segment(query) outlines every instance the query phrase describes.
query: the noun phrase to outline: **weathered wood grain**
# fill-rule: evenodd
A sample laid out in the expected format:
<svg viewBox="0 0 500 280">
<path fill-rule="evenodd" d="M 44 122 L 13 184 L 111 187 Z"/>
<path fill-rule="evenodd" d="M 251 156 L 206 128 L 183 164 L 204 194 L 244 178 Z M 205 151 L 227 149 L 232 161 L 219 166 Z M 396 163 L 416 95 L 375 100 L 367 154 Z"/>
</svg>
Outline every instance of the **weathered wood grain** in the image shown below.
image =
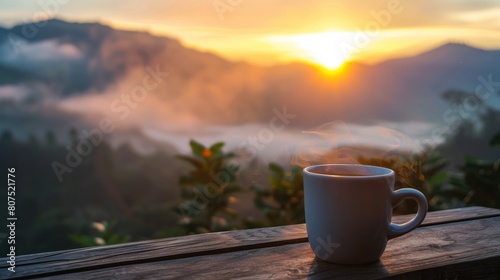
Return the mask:
<svg viewBox="0 0 500 280">
<path fill-rule="evenodd" d="M 428 226 L 436 224 L 440 224 L 454 222 L 463 221 L 481 218 L 500 216 L 500 209 L 489 208 L 483 207 L 475 206 L 471 207 L 458 208 L 440 211 L 429 212 L 426 217 L 421 226 Z M 411 219 L 414 215 L 410 215 L 394 216 L 392 221 L 396 223 L 402 223 Z"/>
<path fill-rule="evenodd" d="M 419 228 L 408 234 L 390 241 L 386 250 L 380 261 L 367 265 L 338 265 L 316 260 L 307 243 L 293 244 L 204 256 L 94 270 L 51 277 L 50 279 L 212 279 L 376 279 L 388 277 L 399 279 L 430 279 L 455 279 L 484 278 L 497 279 L 500 275 L 500 217 L 488 218 Z"/>
<path fill-rule="evenodd" d="M 20 256 L 16 259 L 16 278 L 39 275 L 51 275 L 134 264 L 193 257 L 195 256 L 217 254 L 257 248 L 272 247 L 288 244 L 305 243 L 307 239 L 305 224 L 288 226 L 256 229 L 194 235 L 176 238 L 171 238 L 98 247 L 84 248 L 79 249 Z M 480 207 L 469 207 L 442 211 L 430 212 L 421 227 L 439 224 L 471 220 L 488 217 L 500 216 L 500 210 Z M 6 275 L 6 258 L 1 258 L 0 263 L 0 278 Z M 400 223 L 410 219 L 412 215 L 406 216 L 393 217 L 394 221 Z"/>
</svg>

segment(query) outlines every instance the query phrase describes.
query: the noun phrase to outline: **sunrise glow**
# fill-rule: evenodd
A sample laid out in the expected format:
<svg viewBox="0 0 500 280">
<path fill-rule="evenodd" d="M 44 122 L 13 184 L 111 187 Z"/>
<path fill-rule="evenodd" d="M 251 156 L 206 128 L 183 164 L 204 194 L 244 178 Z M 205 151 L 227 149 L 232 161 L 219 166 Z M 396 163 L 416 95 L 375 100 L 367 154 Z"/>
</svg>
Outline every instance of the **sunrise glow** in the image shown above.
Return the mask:
<svg viewBox="0 0 500 280">
<path fill-rule="evenodd" d="M 308 34 L 304 34 L 288 36 L 276 36 L 270 39 L 271 42 L 278 44 L 284 44 L 293 51 L 294 56 L 298 58 L 321 66 L 327 69 L 332 70 L 337 69 L 342 66 L 345 61 L 350 60 L 353 50 L 351 41 L 352 42 L 354 34 L 350 32 L 334 31 L 329 32 L 325 32 Z"/>
</svg>

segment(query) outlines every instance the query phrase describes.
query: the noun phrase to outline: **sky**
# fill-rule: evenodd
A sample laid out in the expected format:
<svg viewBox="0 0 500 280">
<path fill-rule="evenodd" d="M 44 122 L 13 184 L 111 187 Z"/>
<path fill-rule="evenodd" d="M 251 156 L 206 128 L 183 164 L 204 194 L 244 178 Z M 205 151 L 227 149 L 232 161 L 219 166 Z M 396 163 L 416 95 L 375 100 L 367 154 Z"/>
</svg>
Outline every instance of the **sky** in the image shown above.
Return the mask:
<svg viewBox="0 0 500 280">
<path fill-rule="evenodd" d="M 266 65 L 295 61 L 307 61 L 332 69 L 339 67 L 345 60 L 356 60 L 367 63 L 375 63 L 389 58 L 414 55 L 447 42 L 457 42 L 488 49 L 500 48 L 500 1 L 428 0 L 360 0 L 356 1 L 238 0 L 144 0 L 140 1 L 118 0 L 99 1 L 95 0 L 80 1 L 74 0 L 1 0 L 0 5 L 0 25 L 6 26 L 54 17 L 72 21 L 97 21 L 120 29 L 141 30 L 157 35 L 174 37 L 182 41 L 187 46 L 215 53 L 231 60 L 239 60 Z"/>
</svg>

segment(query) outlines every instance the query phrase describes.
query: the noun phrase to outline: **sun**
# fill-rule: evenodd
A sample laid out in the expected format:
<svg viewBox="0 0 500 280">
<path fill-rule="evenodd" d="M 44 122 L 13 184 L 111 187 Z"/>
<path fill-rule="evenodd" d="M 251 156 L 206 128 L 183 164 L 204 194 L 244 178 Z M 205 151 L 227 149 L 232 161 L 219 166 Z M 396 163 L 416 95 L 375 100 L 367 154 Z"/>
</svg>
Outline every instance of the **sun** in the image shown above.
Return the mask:
<svg viewBox="0 0 500 280">
<path fill-rule="evenodd" d="M 294 40 L 298 47 L 302 49 L 309 60 L 331 70 L 339 68 L 345 61 L 349 59 L 349 54 L 343 51 L 343 46 L 348 46 L 347 42 L 351 40 L 349 32 L 323 32 L 325 33 L 320 33 L 300 35 L 295 37 Z"/>
<path fill-rule="evenodd" d="M 305 60 L 324 67 L 329 70 L 334 70 L 340 68 L 344 62 L 350 59 L 351 52 L 350 48 L 353 36 L 352 32 L 334 31 L 326 32 L 296 35 L 290 36 L 282 36 L 274 40 L 282 43 L 285 42 L 294 50 L 295 57 Z"/>
</svg>

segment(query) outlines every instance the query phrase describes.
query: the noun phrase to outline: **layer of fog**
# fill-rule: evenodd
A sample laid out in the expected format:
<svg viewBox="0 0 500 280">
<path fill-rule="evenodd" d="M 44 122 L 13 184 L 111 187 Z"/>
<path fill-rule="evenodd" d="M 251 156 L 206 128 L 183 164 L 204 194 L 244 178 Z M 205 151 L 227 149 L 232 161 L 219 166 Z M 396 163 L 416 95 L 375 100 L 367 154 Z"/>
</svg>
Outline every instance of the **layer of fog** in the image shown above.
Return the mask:
<svg viewBox="0 0 500 280">
<path fill-rule="evenodd" d="M 341 121 L 337 121 L 328 124 L 327 129 L 321 132 L 315 128 L 309 131 L 292 128 L 286 128 L 281 131 L 274 131 L 266 124 L 253 124 L 233 126 L 189 126 L 156 124 L 143 127 L 143 132 L 149 137 L 158 141 L 166 141 L 175 145 L 179 152 L 188 153 L 189 149 L 188 143 L 190 139 L 194 139 L 206 145 L 212 144 L 218 141 L 224 141 L 229 150 L 242 151 L 251 155 L 255 152 L 259 158 L 269 161 L 292 162 L 298 153 L 303 153 L 323 151 L 327 152 L 332 149 L 349 146 L 354 148 L 373 147 L 388 152 L 397 150 L 402 151 L 412 151 L 417 152 L 422 150 L 424 141 L 429 139 L 434 125 L 416 122 L 396 123 L 385 123 L 373 126 L 356 124 L 348 124 Z M 402 131 L 395 130 L 388 127 L 401 127 Z"/>
<path fill-rule="evenodd" d="M 137 99 L 131 89 L 137 86 L 141 87 L 141 79 L 136 78 L 145 73 L 139 69 L 134 72 L 130 72 L 127 78 L 123 79 L 109 87 L 105 92 L 90 92 L 85 95 L 67 98 L 57 103 L 57 107 L 63 111 L 80 114 L 87 130 L 98 128 L 102 119 L 110 119 L 116 128 L 107 138 L 116 146 L 130 141 L 137 151 L 153 152 L 161 142 L 173 145 L 178 153 L 189 153 L 189 141 L 193 139 L 207 146 L 219 141 L 226 142 L 226 150 L 233 150 L 247 157 L 256 157 L 266 161 L 293 162 L 299 153 L 316 152 L 327 152 L 332 149 L 342 147 L 374 147 L 387 152 L 395 150 L 410 151 L 420 151 L 425 140 L 430 139 L 431 130 L 436 126 L 430 123 L 414 121 L 393 122 L 385 121 L 373 121 L 368 124 L 354 123 L 332 118 L 330 122 L 319 123 L 315 126 L 304 125 L 302 119 L 308 116 L 291 111 L 284 106 L 271 109 L 272 114 L 260 122 L 236 124 L 214 124 L 206 120 L 195 111 L 187 110 L 189 99 L 172 97 L 166 102 L 162 91 L 168 86 L 159 82 L 158 87 L 146 92 L 143 98 Z M 212 106 L 211 100 L 207 100 L 204 106 Z M 288 113 L 288 119 L 284 117 Z"/>
</svg>

